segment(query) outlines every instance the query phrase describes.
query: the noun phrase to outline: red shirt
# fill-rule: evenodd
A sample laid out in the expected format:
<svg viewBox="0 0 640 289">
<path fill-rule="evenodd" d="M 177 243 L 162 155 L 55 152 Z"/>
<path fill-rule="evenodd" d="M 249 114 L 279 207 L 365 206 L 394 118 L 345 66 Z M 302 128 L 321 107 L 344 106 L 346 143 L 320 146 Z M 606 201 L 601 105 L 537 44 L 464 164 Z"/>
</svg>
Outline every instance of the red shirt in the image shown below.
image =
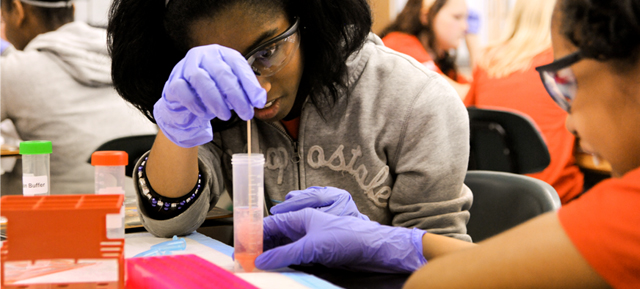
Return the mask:
<svg viewBox="0 0 640 289">
<path fill-rule="evenodd" d="M 296 141 L 297 141 L 298 137 L 298 131 L 300 119 L 300 117 L 298 117 L 289 121 L 281 120 L 281 122 L 284 126 L 286 129 L 288 134 Z"/>
<path fill-rule="evenodd" d="M 480 108 L 509 109 L 528 115 L 538 127 L 547 145 L 551 158 L 549 166 L 541 172 L 527 175 L 537 178 L 550 184 L 555 188 L 564 205 L 581 193 L 583 189 L 583 175 L 575 163 L 575 159 L 573 154 L 575 138 L 565 127 L 566 112 L 559 108 L 548 94 L 543 86 L 535 67 L 552 62 L 553 58 L 552 50 L 550 49 L 534 57 L 530 68 L 523 72 L 516 72 L 502 78 L 490 78 L 485 70 L 478 68 L 474 69 L 473 80 L 470 90 L 464 101 L 466 106 L 474 105 Z"/>
<path fill-rule="evenodd" d="M 416 36 L 399 32 L 390 32 L 382 40 L 387 47 L 404 54 L 406 54 L 412 57 L 429 69 L 444 75 L 444 74 L 436 64 L 430 55 Z M 463 84 L 469 83 L 469 81 L 461 75 L 459 73 L 455 79 L 451 75 L 447 75 L 457 82 Z"/>
<path fill-rule="evenodd" d="M 558 215 L 561 224 L 574 245 L 590 266 L 614 288 L 640 288 L 640 168 L 636 168 L 619 179 L 609 179 L 599 183 L 578 199 L 559 210 Z"/>
</svg>

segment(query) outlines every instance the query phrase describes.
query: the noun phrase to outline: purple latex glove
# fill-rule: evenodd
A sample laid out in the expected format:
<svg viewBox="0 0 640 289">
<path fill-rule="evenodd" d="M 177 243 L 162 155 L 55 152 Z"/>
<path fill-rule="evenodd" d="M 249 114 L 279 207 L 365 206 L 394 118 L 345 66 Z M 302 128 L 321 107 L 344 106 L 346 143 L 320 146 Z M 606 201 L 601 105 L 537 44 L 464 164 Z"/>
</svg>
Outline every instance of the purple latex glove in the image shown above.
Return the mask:
<svg viewBox="0 0 640 289">
<path fill-rule="evenodd" d="M 4 52 L 4 50 L 10 46 L 11 44 L 7 41 L 3 39 L 0 38 L 0 54 Z"/>
<path fill-rule="evenodd" d="M 371 220 L 367 216 L 360 213 L 349 192 L 335 187 L 318 187 L 314 186 L 304 190 L 292 191 L 287 194 L 284 202 L 273 207 L 269 210 L 273 214 L 278 214 L 300 210 L 304 208 L 314 208 L 327 213 L 338 216 L 353 216 L 367 221 Z"/>
<path fill-rule="evenodd" d="M 267 100 L 266 92 L 260 85 L 254 73 L 245 58 L 238 52 L 229 48 L 214 44 L 192 48 L 187 54 L 173 69 L 168 80 L 165 84 L 161 98 L 154 104 L 154 117 L 159 127 L 170 140 L 181 147 L 189 148 L 210 142 L 213 138 L 210 121 L 215 118 L 223 120 L 229 120 L 231 116 L 231 109 L 235 111 L 242 120 L 252 119 L 254 115 L 254 107 L 263 108 Z"/>
<path fill-rule="evenodd" d="M 468 26 L 467 33 L 470 34 L 478 34 L 480 30 L 481 26 L 481 18 L 480 14 L 476 11 L 472 9 L 468 9 L 468 16 L 467 20 Z"/>
<path fill-rule="evenodd" d="M 345 216 L 339 217 L 309 208 L 298 211 L 269 216 L 264 219 L 264 247 L 267 251 L 256 258 L 255 263 L 257 268 L 264 270 L 270 270 L 293 265 L 317 263 L 330 267 L 361 271 L 366 271 L 390 273 L 410 273 L 427 263 L 422 253 L 422 236 L 427 232 L 417 229 L 385 226 L 375 222 Z"/>
</svg>

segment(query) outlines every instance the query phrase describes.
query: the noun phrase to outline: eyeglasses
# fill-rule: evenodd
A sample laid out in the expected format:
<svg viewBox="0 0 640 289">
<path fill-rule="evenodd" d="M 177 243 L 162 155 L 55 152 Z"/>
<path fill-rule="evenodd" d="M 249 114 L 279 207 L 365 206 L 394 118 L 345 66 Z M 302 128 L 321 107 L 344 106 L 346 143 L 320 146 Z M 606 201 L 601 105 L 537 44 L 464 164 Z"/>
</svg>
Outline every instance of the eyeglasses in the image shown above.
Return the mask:
<svg viewBox="0 0 640 289">
<path fill-rule="evenodd" d="M 571 112 L 571 105 L 577 91 L 577 81 L 573 72 L 570 67 L 572 65 L 583 59 L 583 58 L 579 50 L 575 52 L 546 65 L 535 68 L 539 73 L 544 86 L 547 91 L 555 102 L 564 110 L 569 113 Z"/>
<path fill-rule="evenodd" d="M 281 34 L 264 43 L 247 53 L 245 57 L 251 66 L 253 71 L 256 75 L 265 77 L 272 76 L 288 64 L 299 47 L 300 41 L 300 37 L 298 31 L 299 18 L 296 17 L 294 24 Z"/>
</svg>

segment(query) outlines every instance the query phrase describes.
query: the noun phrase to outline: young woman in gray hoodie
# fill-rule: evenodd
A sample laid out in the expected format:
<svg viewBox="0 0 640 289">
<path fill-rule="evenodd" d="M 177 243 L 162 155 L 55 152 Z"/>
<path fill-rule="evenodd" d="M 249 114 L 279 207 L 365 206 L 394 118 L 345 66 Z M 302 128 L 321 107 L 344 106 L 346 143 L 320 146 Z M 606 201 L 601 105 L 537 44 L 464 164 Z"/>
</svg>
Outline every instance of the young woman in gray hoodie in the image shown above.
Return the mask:
<svg viewBox="0 0 640 289">
<path fill-rule="evenodd" d="M 140 159 L 135 179 L 138 185 L 141 219 L 147 230 L 158 237 L 190 233 L 200 226 L 225 189 L 232 195 L 230 155 L 247 151 L 247 127 L 241 120 L 253 119 L 252 124 L 258 138 L 259 151 L 265 155 L 264 189 L 268 202 L 279 203 L 292 191 L 332 195 L 340 188 L 349 192 L 361 213 L 382 224 L 417 228 L 469 241 L 466 230 L 472 194 L 463 184 L 468 158 L 469 144 L 468 117 L 460 99 L 442 77 L 425 69 L 415 60 L 386 48 L 377 36 L 370 33 L 371 15 L 367 0 L 325 0 L 321 1 L 265 0 L 212 1 L 198 0 L 116 0 L 111 8 L 108 31 L 113 63 L 113 80 L 120 94 L 158 124 L 161 129 L 149 154 Z"/>
</svg>

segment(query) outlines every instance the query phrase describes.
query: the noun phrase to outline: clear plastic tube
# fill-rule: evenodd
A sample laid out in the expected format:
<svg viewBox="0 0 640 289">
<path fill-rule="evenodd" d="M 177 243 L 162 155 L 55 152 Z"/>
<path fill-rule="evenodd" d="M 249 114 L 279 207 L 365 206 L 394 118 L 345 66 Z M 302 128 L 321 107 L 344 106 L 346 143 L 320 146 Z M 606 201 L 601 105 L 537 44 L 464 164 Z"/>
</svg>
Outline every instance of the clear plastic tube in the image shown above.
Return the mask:
<svg viewBox="0 0 640 289">
<path fill-rule="evenodd" d="M 233 200 L 234 222 L 234 272 L 255 272 L 255 259 L 262 253 L 263 247 L 263 218 L 264 196 L 264 156 L 261 154 L 234 154 L 232 157 L 233 175 Z"/>
<path fill-rule="evenodd" d="M 128 163 L 128 154 L 123 151 L 97 151 L 92 154 L 91 162 L 94 167 L 95 177 L 95 194 L 116 194 L 125 195 L 125 168 Z M 124 238 L 125 220 L 124 216 L 125 210 L 125 205 L 123 201 L 120 213 L 107 215 L 106 233 L 108 239 L 115 239 Z"/>
</svg>

